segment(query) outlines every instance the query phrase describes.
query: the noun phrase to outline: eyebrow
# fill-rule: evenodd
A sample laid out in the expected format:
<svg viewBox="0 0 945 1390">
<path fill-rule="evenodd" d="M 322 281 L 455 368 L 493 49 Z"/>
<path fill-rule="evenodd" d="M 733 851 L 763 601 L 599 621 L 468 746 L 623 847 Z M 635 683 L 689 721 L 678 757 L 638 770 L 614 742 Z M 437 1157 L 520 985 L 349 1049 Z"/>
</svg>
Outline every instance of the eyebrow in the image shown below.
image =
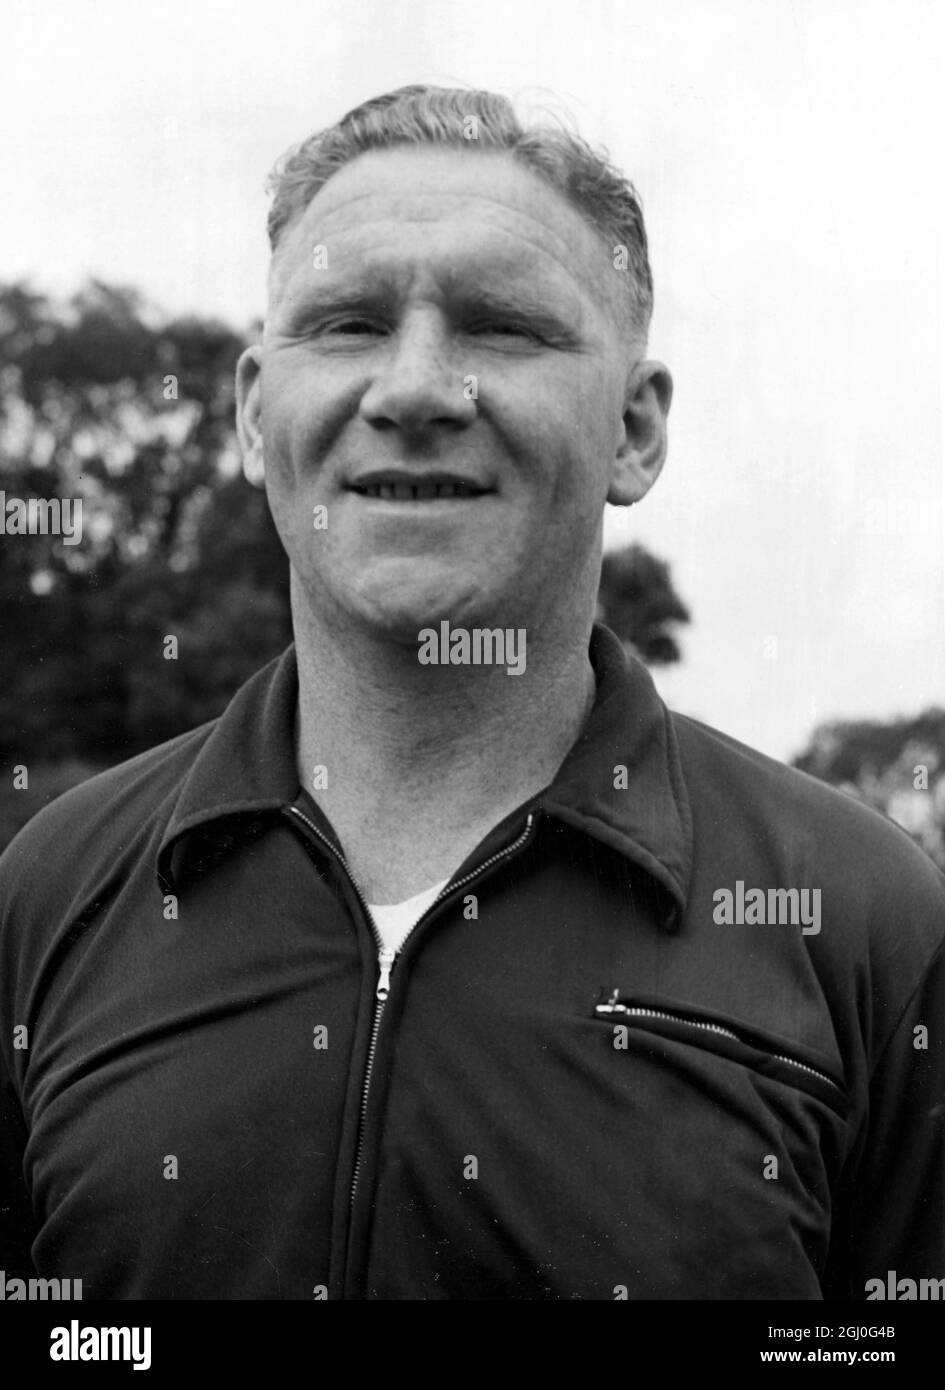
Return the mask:
<svg viewBox="0 0 945 1390">
<path fill-rule="evenodd" d="M 519 314 L 536 320 L 549 319 L 559 320 L 563 311 L 569 315 L 577 313 L 577 306 L 570 295 L 558 299 L 561 308 L 549 303 L 547 298 L 535 293 L 531 287 L 514 283 L 500 286 L 478 285 L 470 291 L 460 291 L 456 297 L 460 304 L 466 303 L 477 310 L 483 309 L 487 312 Z"/>
<path fill-rule="evenodd" d="M 510 315 L 532 324 L 563 332 L 574 331 L 584 317 L 580 305 L 572 294 L 557 297 L 554 303 L 520 281 L 486 284 L 450 285 L 450 276 L 444 288 L 444 298 L 448 311 L 462 317 L 474 313 Z M 313 278 L 296 297 L 291 297 L 285 308 L 286 318 L 291 324 L 323 312 L 391 312 L 392 303 L 391 286 L 382 276 L 369 276 L 364 279 L 346 284 Z"/>
</svg>

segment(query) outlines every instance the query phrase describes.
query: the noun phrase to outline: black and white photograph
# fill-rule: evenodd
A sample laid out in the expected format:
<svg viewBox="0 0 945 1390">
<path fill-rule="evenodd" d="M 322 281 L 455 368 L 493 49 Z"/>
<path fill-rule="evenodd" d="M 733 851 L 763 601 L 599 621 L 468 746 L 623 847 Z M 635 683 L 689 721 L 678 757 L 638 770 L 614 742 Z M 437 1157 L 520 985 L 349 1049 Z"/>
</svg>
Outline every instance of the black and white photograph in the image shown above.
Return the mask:
<svg viewBox="0 0 945 1390">
<path fill-rule="evenodd" d="M 14 0 L 5 7 L 0 297 L 0 1304 L 0 1334 L 35 1374 L 199 1368 L 189 1341 L 206 1316 L 231 1337 L 321 1336 L 332 1310 L 293 1311 L 277 1335 L 267 1305 L 359 1301 L 645 1303 L 610 1316 L 638 1369 L 673 1341 L 696 1368 L 718 1338 L 743 1365 L 883 1362 L 912 1368 L 940 1319 L 945 1290 L 945 487 L 943 480 L 943 10 L 931 0 L 586 0 L 582 3 L 280 0 L 244 12 L 220 1 Z"/>
</svg>

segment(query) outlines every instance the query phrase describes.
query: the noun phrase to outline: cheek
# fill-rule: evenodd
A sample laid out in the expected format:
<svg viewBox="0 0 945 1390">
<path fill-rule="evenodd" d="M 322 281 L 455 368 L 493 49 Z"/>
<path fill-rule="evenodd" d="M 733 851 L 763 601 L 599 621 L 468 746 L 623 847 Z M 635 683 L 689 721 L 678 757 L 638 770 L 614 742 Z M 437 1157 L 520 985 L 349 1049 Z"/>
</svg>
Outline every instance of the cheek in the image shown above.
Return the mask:
<svg viewBox="0 0 945 1390">
<path fill-rule="evenodd" d="M 331 419 L 331 393 L 326 393 L 325 385 L 309 367 L 281 363 L 264 373 L 261 386 L 262 417 L 266 444 L 283 474 L 298 469 L 303 462 L 310 466 L 324 452 Z"/>
<path fill-rule="evenodd" d="M 575 409 L 571 417 L 561 420 L 553 436 L 546 438 L 546 479 L 556 504 L 573 517 L 594 515 L 603 508 L 609 488 L 614 449 L 613 431 L 606 428 L 601 416 L 587 409 Z"/>
<path fill-rule="evenodd" d="M 515 391 L 506 393 L 500 382 L 499 389 L 502 393 L 495 404 L 494 415 L 499 422 L 505 422 L 509 435 L 514 437 L 521 450 L 537 457 L 547 472 L 560 470 L 566 460 L 577 459 L 579 465 L 586 455 L 599 459 L 604 439 L 613 440 L 619 413 L 610 384 L 601 380 L 602 372 L 590 363 L 568 359 L 553 371 L 515 384 Z"/>
<path fill-rule="evenodd" d="M 552 390 L 547 399 L 546 430 L 556 435 L 568 452 L 578 460 L 583 473 L 598 466 L 605 466 L 616 445 L 621 421 L 620 396 L 604 364 L 597 361 L 585 360 L 574 364 L 573 369 L 557 375 Z"/>
</svg>

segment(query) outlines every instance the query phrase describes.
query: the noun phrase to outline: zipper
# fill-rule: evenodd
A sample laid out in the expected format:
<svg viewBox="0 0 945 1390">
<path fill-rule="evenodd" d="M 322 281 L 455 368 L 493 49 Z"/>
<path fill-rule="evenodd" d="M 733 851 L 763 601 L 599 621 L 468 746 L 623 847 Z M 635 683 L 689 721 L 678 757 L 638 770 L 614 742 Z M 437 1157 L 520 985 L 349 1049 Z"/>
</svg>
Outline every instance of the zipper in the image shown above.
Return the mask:
<svg viewBox="0 0 945 1390">
<path fill-rule="evenodd" d="M 379 946 L 379 962 L 380 972 L 376 995 L 375 1015 L 365 1072 L 361 1101 L 358 1139 L 348 1207 L 353 1207 L 356 1195 L 363 1155 L 366 1116 L 371 1078 L 380 1025 L 389 991 L 390 977 L 397 953 L 380 946 L 380 939 L 369 912 L 367 916 Z M 518 851 L 530 836 L 535 815 L 529 812 L 524 830 L 514 841 L 461 879 L 447 884 L 408 932 L 401 944 L 399 951 L 426 918 L 445 897 L 479 876 L 496 863 Z"/>
<path fill-rule="evenodd" d="M 744 1045 L 747 1041 L 736 1032 L 721 1025 L 698 1020 L 672 1012 L 628 1005 L 620 1002 L 615 990 L 606 1001 L 595 1006 L 595 1014 L 601 1016 L 617 1014 L 633 1017 L 661 1019 L 717 1034 Z M 770 1053 L 773 1058 L 816 1077 L 830 1085 L 835 1090 L 839 1089 L 836 1081 L 826 1074 L 785 1054 Z"/>
<path fill-rule="evenodd" d="M 362 1088 L 355 1159 L 349 1198 L 349 1210 L 354 1204 L 363 1156 L 366 1113 L 380 1027 L 390 988 L 390 980 L 397 955 L 418 927 L 445 897 L 479 877 L 498 862 L 518 852 L 530 837 L 535 820 L 535 812 L 528 813 L 525 827 L 516 840 L 491 856 L 475 869 L 458 880 L 448 882 L 406 935 L 397 953 L 383 944 L 363 893 L 353 876 L 344 857 L 303 811 L 292 805 L 286 809 L 303 822 L 342 867 L 355 891 L 378 948 L 378 980 L 375 992 L 375 1008 Z"/>
</svg>

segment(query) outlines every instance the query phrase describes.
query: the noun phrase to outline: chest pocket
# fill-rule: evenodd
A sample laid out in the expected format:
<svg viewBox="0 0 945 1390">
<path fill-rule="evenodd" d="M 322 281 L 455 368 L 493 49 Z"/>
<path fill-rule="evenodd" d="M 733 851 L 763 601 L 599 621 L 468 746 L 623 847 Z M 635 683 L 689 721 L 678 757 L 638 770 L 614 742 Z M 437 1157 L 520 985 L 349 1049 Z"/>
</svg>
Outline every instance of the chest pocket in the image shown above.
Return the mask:
<svg viewBox="0 0 945 1390">
<path fill-rule="evenodd" d="M 614 1026 L 614 1046 L 619 1048 L 622 1039 L 618 1029 L 633 1030 L 640 1037 L 665 1038 L 694 1047 L 744 1066 L 758 1074 L 795 1088 L 821 1101 L 843 1120 L 849 1112 L 848 1094 L 842 1079 L 825 1060 L 796 1045 L 786 1046 L 783 1041 L 750 1026 L 717 1017 L 689 1007 L 650 1001 L 622 993 L 619 989 L 602 988 L 594 1010 L 594 1016 Z"/>
</svg>

